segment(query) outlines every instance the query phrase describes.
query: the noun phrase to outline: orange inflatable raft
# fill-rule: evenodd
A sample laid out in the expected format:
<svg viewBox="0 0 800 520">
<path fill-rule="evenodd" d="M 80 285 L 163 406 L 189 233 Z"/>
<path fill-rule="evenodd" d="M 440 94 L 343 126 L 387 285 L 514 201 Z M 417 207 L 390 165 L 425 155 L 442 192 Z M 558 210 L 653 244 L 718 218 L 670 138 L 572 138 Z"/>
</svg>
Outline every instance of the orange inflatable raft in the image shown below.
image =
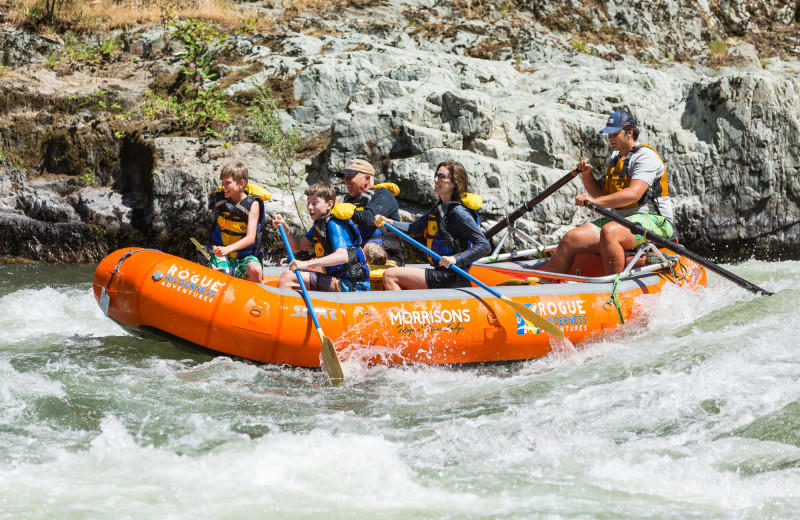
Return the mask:
<svg viewBox="0 0 800 520">
<path fill-rule="evenodd" d="M 228 355 L 263 362 L 305 367 L 320 367 L 320 340 L 299 291 L 277 289 L 276 281 L 283 268 L 265 268 L 265 283 L 258 284 L 234 278 L 181 258 L 153 250 L 123 249 L 110 254 L 97 267 L 93 282 L 95 296 L 108 317 L 126 327 L 176 338 Z M 356 359 L 372 364 L 456 364 L 526 360 L 547 355 L 557 340 L 525 321 L 512 307 L 481 288 L 333 293 L 309 292 L 324 334 L 332 340 L 341 360 Z M 660 292 L 665 284 L 673 283 L 693 289 L 706 284 L 706 270 L 689 259 L 653 249 L 632 260 L 615 289 L 612 277 L 599 277 L 597 260 L 589 256 L 579 259 L 571 275 L 560 276 L 561 280 L 548 280 L 548 275 L 539 271 L 546 260 L 482 265 L 475 264 L 469 273 L 509 298 L 525 305 L 563 330 L 574 345 L 590 336 L 615 327 L 635 313 L 637 296 Z M 612 290 L 620 303 L 616 305 Z"/>
</svg>

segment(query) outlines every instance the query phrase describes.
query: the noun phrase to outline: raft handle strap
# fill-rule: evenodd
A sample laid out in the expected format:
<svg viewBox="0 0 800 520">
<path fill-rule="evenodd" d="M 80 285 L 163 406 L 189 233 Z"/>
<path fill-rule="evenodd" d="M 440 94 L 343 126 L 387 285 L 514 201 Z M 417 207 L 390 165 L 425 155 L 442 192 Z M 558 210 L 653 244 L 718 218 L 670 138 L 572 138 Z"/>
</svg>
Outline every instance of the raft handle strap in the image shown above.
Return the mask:
<svg viewBox="0 0 800 520">
<path fill-rule="evenodd" d="M 621 324 L 625 324 L 621 308 L 621 304 L 618 295 L 616 294 L 618 286 L 620 282 L 620 274 L 617 274 L 613 282 L 610 296 L 607 302 L 609 305 L 613 303 L 616 308 Z"/>
<path fill-rule="evenodd" d="M 114 278 L 118 273 L 123 262 L 135 253 L 146 251 L 152 251 L 161 252 L 160 250 L 151 248 L 147 248 L 143 249 L 133 250 L 127 252 L 120 258 L 113 271 L 109 271 L 111 275 L 105 289 L 108 290 Z"/>
</svg>

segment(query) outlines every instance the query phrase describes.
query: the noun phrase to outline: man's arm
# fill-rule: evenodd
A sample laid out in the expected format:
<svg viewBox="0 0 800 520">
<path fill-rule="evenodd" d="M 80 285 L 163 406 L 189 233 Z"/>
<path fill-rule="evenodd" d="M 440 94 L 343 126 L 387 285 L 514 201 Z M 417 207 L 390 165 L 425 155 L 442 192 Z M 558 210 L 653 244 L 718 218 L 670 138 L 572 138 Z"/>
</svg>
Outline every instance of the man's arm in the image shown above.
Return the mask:
<svg viewBox="0 0 800 520">
<path fill-rule="evenodd" d="M 630 157 L 629 170 L 631 181 L 628 187 L 616 193 L 595 198 L 594 202 L 602 207 L 613 208 L 620 208 L 638 202 L 647 190 L 664 172 L 664 166 L 656 153 L 647 148 L 643 148 L 641 152 Z"/>
<path fill-rule="evenodd" d="M 576 167 L 580 172 L 584 186 L 591 197 L 599 197 L 603 195 L 602 191 L 602 187 L 598 181 L 593 177 L 593 167 L 590 163 L 588 157 L 580 160 Z"/>
<path fill-rule="evenodd" d="M 629 186 L 620 191 L 607 195 L 602 196 L 589 200 L 602 207 L 615 209 L 623 207 L 638 201 L 650 186 L 645 182 L 640 180 L 632 180 Z M 576 204 L 582 207 L 583 203 L 579 195 L 576 199 Z"/>
<path fill-rule="evenodd" d="M 374 218 L 377 214 L 390 217 L 396 214 L 398 207 L 396 200 L 392 194 L 387 189 L 376 189 L 372 199 L 368 205 L 362 209 L 354 212 L 351 220 L 358 225 L 374 226 Z"/>
</svg>

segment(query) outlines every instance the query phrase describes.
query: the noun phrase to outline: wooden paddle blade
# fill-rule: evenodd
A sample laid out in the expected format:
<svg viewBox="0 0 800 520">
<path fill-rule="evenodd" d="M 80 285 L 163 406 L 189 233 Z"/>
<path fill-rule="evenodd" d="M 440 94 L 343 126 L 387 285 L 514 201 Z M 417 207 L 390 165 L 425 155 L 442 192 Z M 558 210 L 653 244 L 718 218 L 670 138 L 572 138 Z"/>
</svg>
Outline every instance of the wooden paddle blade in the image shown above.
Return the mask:
<svg viewBox="0 0 800 520">
<path fill-rule="evenodd" d="M 501 299 L 510 306 L 525 319 L 552 336 L 558 339 L 563 340 L 565 337 L 563 331 L 524 305 L 514 301 L 505 296 L 501 296 Z"/>
<path fill-rule="evenodd" d="M 539 283 L 539 279 L 535 277 L 529 277 L 525 279 L 516 278 L 505 280 L 495 285 L 497 286 L 511 286 L 528 285 L 532 284 Z"/>
<path fill-rule="evenodd" d="M 199 252 L 201 252 L 206 259 L 208 260 L 210 259 L 210 255 L 202 244 L 194 238 L 190 236 L 190 240 Z"/>
<path fill-rule="evenodd" d="M 322 347 L 323 364 L 332 385 L 337 386 L 344 381 L 345 377 L 336 351 L 331 340 L 323 334 L 322 329 L 317 329 L 320 336 Z"/>
</svg>

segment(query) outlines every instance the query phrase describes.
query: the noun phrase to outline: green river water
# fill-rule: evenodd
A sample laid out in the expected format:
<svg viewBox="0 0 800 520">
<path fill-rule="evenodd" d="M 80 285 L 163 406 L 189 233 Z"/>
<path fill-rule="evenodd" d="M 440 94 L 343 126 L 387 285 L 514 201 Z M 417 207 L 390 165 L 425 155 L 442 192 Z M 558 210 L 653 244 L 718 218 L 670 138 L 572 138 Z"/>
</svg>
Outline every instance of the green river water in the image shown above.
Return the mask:
<svg viewBox="0 0 800 520">
<path fill-rule="evenodd" d="M 800 512 L 800 262 L 749 262 L 729 269 L 777 294 L 760 298 L 711 274 L 710 288 L 693 294 L 670 286 L 661 294 L 642 298 L 644 316 L 603 338 L 529 362 L 483 367 L 349 367 L 353 374 L 345 386 L 330 388 L 323 372 L 264 365 L 182 349 L 166 341 L 134 338 L 102 315 L 91 293 L 92 266 L 2 265 L 0 273 L 0 518 L 18 519 L 452 518 L 634 518 L 795 518 Z"/>
</svg>

